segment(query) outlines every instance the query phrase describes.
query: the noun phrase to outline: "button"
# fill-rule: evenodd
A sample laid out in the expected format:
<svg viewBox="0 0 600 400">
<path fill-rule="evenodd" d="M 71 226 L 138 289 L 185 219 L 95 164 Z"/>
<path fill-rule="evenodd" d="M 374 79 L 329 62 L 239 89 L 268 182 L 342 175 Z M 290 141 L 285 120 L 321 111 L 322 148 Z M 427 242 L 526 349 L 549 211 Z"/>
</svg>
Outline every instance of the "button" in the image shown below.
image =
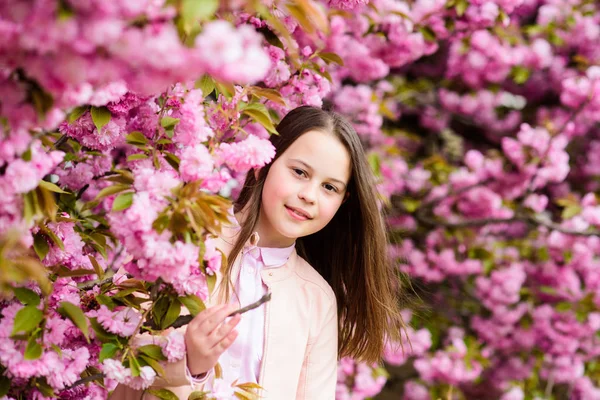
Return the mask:
<svg viewBox="0 0 600 400">
<path fill-rule="evenodd" d="M 270 276 L 273 276 L 273 273 L 271 272 L 270 271 L 268 275 Z"/>
<path fill-rule="evenodd" d="M 254 274 L 255 272 L 255 268 L 250 266 L 248 267 L 247 268 L 247 273 L 250 274 Z"/>
</svg>

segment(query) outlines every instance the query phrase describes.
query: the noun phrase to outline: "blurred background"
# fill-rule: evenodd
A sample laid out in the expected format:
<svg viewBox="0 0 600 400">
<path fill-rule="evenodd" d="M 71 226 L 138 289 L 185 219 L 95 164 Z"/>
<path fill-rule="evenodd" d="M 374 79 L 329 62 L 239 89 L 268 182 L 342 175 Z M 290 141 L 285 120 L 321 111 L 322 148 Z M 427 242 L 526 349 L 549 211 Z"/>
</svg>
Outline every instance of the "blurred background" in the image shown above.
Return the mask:
<svg viewBox="0 0 600 400">
<path fill-rule="evenodd" d="M 142 321 L 135 293 L 152 296 L 161 330 L 176 321 L 182 305 L 196 312 L 212 281 L 207 272 L 220 258 L 205 240 L 216 230 L 229 205 L 222 200 L 236 196 L 246 171 L 268 162 L 268 137 L 286 111 L 305 103 L 334 110 L 349 118 L 361 137 L 378 180 L 382 211 L 386 213 L 390 237 L 389 251 L 402 282 L 399 293 L 408 327 L 402 345 L 390 343 L 381 364 L 369 365 L 341 359 L 336 399 L 580 399 L 600 399 L 600 204 L 600 4 L 591 0 L 369 0 L 221 1 L 164 0 L 131 2 L 20 0 L 0 4 L 0 270 L 2 327 L 0 334 L 0 395 L 10 398 L 104 398 L 120 378 L 106 370 L 107 360 L 120 359 L 132 385 L 149 385 L 171 350 L 146 355 L 128 349 L 131 331 L 112 332 L 97 313 L 107 311 L 110 319 L 129 309 Z M 114 272 L 124 265 L 137 280 L 124 284 L 113 279 Z M 169 287 L 162 298 L 154 288 L 163 283 Z"/>
</svg>

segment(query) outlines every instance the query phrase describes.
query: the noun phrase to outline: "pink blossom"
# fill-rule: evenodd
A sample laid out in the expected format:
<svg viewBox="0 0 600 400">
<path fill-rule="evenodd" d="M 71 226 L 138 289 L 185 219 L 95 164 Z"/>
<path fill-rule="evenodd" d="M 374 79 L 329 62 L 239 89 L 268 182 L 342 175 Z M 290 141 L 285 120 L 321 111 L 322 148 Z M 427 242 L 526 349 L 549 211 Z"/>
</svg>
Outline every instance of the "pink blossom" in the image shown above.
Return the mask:
<svg viewBox="0 0 600 400">
<path fill-rule="evenodd" d="M 524 205 L 530 208 L 537 213 L 544 211 L 548 203 L 548 199 L 546 195 L 531 194 L 524 200 Z"/>
<path fill-rule="evenodd" d="M 115 102 L 119 101 L 127 92 L 127 88 L 126 84 L 122 81 L 116 81 L 108 84 L 102 88 L 98 89 L 93 93 L 88 101 L 87 101 L 90 105 L 98 107 L 107 105 L 108 103 Z"/>
<path fill-rule="evenodd" d="M 220 163 L 224 163 L 233 170 L 240 172 L 245 172 L 252 168 L 259 168 L 265 165 L 271 161 L 275 155 L 275 150 L 270 141 L 251 135 L 242 141 L 234 143 L 221 143 L 217 150 L 216 156 Z"/>
<path fill-rule="evenodd" d="M 244 25 L 235 28 L 225 20 L 216 20 L 205 25 L 201 34 L 196 37 L 195 44 L 199 58 L 206 64 L 211 74 L 226 81 L 247 82 L 254 82 L 264 77 L 271 66 L 271 60 L 261 46 L 261 37 L 252 27 Z"/>
<path fill-rule="evenodd" d="M 103 371 L 107 378 L 114 380 L 120 383 L 126 383 L 131 376 L 131 370 L 123 366 L 121 362 L 114 359 L 108 358 L 103 361 Z"/>
<path fill-rule="evenodd" d="M 214 162 L 208 150 L 205 146 L 199 144 L 192 147 L 187 147 L 183 152 L 181 157 L 180 168 L 179 170 L 182 178 L 186 181 L 194 181 L 200 179 L 204 179 L 208 177 L 212 174 L 214 167 Z"/>
<path fill-rule="evenodd" d="M 186 352 L 184 337 L 182 333 L 178 331 L 173 330 L 166 336 L 166 340 L 162 341 L 161 344 L 163 354 L 166 356 L 169 362 L 173 362 L 177 361 L 181 359 L 185 356 Z"/>
<path fill-rule="evenodd" d="M 156 372 L 149 366 L 144 366 L 140 368 L 140 375 L 136 377 L 131 376 L 127 378 L 125 384 L 130 387 L 136 390 L 142 390 L 147 388 L 152 385 L 154 381 L 156 376 Z"/>
<path fill-rule="evenodd" d="M 105 306 L 101 304 L 96 316 L 98 321 L 107 331 L 126 337 L 133 335 L 138 327 L 142 317 L 138 311 L 130 307 L 124 308 L 118 311 L 112 312 Z"/>
<path fill-rule="evenodd" d="M 121 117 L 112 117 L 108 123 L 103 127 L 99 133 L 94 124 L 90 113 L 87 112 L 71 124 L 64 122 L 59 127 L 60 132 L 79 141 L 83 145 L 96 150 L 106 150 L 111 149 L 125 142 L 126 133 L 125 129 L 126 121 Z"/>
<path fill-rule="evenodd" d="M 179 122 L 175 125 L 173 139 L 177 143 L 184 146 L 193 146 L 206 141 L 215 134 L 205 120 L 205 116 L 203 104 L 203 95 L 201 90 L 196 89 L 191 91 L 185 95 L 183 104 L 173 113 L 172 117 L 178 118 Z"/>
<path fill-rule="evenodd" d="M 523 390 L 519 387 L 513 387 L 502 395 L 501 400 L 524 400 L 524 395 Z"/>
<path fill-rule="evenodd" d="M 429 400 L 430 398 L 429 390 L 425 386 L 418 383 L 414 381 L 407 381 L 404 385 L 404 392 L 402 400 Z"/>
</svg>

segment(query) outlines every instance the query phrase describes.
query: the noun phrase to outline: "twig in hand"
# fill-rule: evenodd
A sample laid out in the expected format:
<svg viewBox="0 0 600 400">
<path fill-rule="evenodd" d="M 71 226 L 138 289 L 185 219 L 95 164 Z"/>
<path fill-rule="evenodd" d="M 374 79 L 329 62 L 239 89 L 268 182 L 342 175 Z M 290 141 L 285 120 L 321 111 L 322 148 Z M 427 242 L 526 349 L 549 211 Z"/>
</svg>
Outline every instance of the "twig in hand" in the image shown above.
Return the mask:
<svg viewBox="0 0 600 400">
<path fill-rule="evenodd" d="M 244 307 L 237 310 L 229 314 L 228 318 L 237 314 L 242 314 L 258 307 L 271 299 L 271 294 L 270 292 L 263 296 L 257 301 Z M 183 326 L 189 324 L 194 317 L 191 315 L 183 315 L 185 316 L 180 316 L 169 326 L 173 328 L 178 328 Z M 161 328 L 155 324 L 153 320 L 149 320 L 144 323 L 143 326 L 156 330 Z"/>
<path fill-rule="evenodd" d="M 270 300 L 271 300 L 271 293 L 269 292 L 263 296 L 257 301 L 244 307 L 237 310 L 229 314 L 228 317 L 234 316 L 234 315 L 238 314 L 242 314 L 258 307 L 264 303 Z"/>
</svg>

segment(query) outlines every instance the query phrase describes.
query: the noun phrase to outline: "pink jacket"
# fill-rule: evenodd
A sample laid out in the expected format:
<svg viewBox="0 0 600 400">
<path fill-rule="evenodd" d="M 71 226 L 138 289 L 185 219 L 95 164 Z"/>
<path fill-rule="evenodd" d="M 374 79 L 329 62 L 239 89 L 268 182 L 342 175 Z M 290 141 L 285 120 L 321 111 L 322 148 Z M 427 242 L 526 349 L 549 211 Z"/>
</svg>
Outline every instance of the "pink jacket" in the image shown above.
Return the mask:
<svg viewBox="0 0 600 400">
<path fill-rule="evenodd" d="M 335 296 L 331 288 L 318 272 L 297 254 L 294 250 L 285 266 L 261 271 L 262 280 L 272 293 L 272 299 L 266 305 L 265 328 L 265 342 L 259 384 L 263 389 L 261 398 L 271 400 L 290 400 L 294 399 L 317 400 L 334 400 L 337 377 L 337 309 Z M 201 386 L 192 387 L 188 381 L 185 372 L 186 367 L 185 358 L 179 362 L 167 364 L 165 379 L 157 379 L 153 388 L 165 387 L 177 394 L 180 399 L 186 399 L 195 390 L 201 390 Z M 156 399 L 153 396 L 119 385 L 110 398 L 114 400 L 145 400 Z M 226 255 L 231 251 L 233 240 L 219 240 L 219 247 Z M 237 276 L 240 266 L 240 256 L 233 265 L 232 276 Z M 223 276 L 217 275 L 216 289 L 220 284 Z M 210 302 L 214 302 L 217 296 L 213 295 Z"/>
</svg>

